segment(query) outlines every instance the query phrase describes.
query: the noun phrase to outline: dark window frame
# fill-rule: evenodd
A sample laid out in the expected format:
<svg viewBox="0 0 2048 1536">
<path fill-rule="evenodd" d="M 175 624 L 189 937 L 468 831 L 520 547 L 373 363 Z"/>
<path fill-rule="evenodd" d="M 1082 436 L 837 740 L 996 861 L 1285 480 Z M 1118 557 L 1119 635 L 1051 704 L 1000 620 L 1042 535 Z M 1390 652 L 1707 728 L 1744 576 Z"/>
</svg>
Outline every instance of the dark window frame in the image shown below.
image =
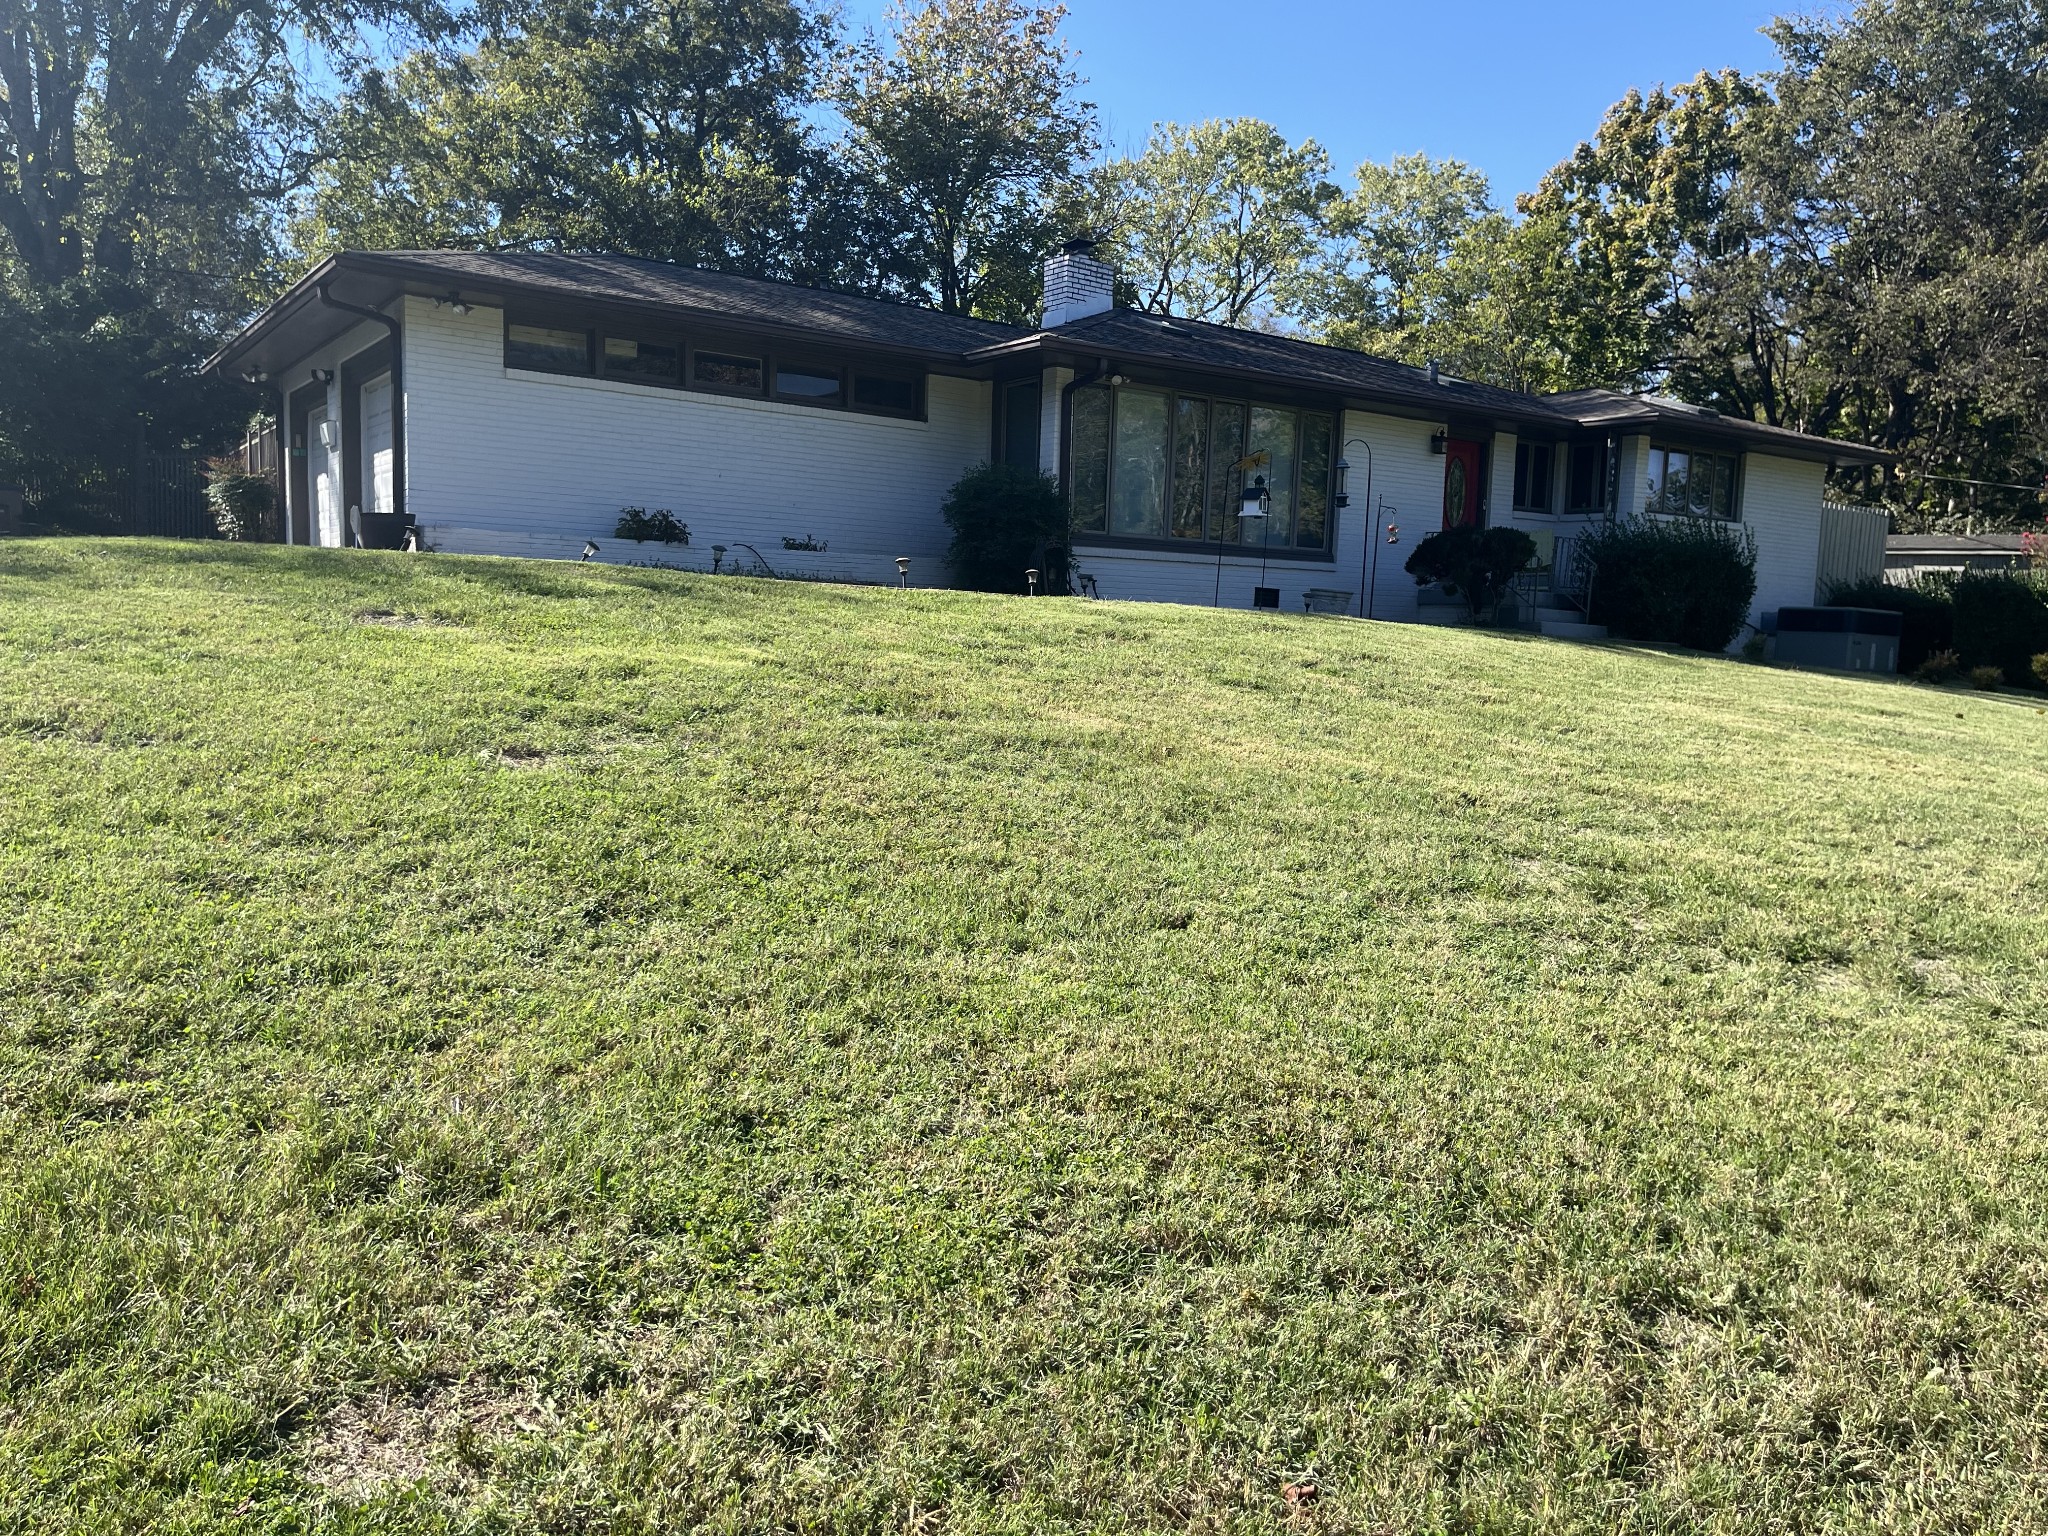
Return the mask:
<svg viewBox="0 0 2048 1536">
<path fill-rule="evenodd" d="M 1559 514 L 1565 516 L 1603 515 L 1609 510 L 1616 452 L 1613 442 L 1604 438 L 1579 438 L 1564 444 L 1564 461 Z M 1589 452 L 1594 455 L 1591 474 L 1593 499 L 1584 503 L 1576 499 L 1576 467 L 1572 461 L 1577 455 Z"/>
<path fill-rule="evenodd" d="M 544 374 L 557 377 L 594 378 L 599 376 L 596 356 L 598 327 L 588 324 L 579 324 L 561 317 L 532 313 L 521 313 L 508 309 L 503 314 L 502 364 L 509 371 Z M 581 370 L 514 361 L 512 331 L 516 328 L 582 333 L 584 339 L 585 363 Z"/>
<path fill-rule="evenodd" d="M 1102 525 L 1074 530 L 1077 542 L 1134 550 L 1259 554 L 1274 560 L 1334 562 L 1340 533 L 1336 483 L 1345 415 L 1342 406 L 1214 391 L 1210 389 L 1140 381 L 1126 387 L 1164 394 L 1168 400 L 1167 475 L 1165 497 L 1169 532 L 1165 537 L 1116 533 L 1108 527 L 1115 494 L 1114 479 L 1118 414 L 1114 397 L 1120 390 L 1106 385 L 1089 385 L 1075 395 L 1098 392 L 1108 398 Z M 1296 421 L 1292 479 L 1288 487 L 1293 515 L 1289 542 L 1242 543 L 1242 523 L 1233 506 L 1216 504 L 1215 436 L 1218 405 L 1242 408 L 1247 439 L 1254 408 L 1291 411 Z M 1201 539 L 1171 534 L 1179 465 L 1176 425 L 1182 399 L 1205 402 L 1208 434 L 1203 472 L 1205 523 Z M 1304 547 L 1292 541 L 1299 533 L 1303 465 L 1305 461 L 1303 419 L 1312 414 L 1330 419 L 1331 452 L 1323 483 L 1324 538 L 1320 547 Z M 1070 494 L 1075 475 L 1071 413 L 1062 456 L 1066 464 Z M 1221 529 L 1237 529 L 1238 541 L 1211 536 L 1207 516 L 1214 516 Z"/>
<path fill-rule="evenodd" d="M 1746 476 L 1746 455 L 1739 450 L 1704 446 L 1679 439 L 1653 439 L 1649 443 L 1650 464 L 1656 465 L 1662 455 L 1665 468 L 1654 478 L 1658 489 L 1656 505 L 1646 504 L 1645 511 L 1651 516 L 1699 518 L 1733 524 L 1742 524 L 1742 497 Z M 1728 468 L 1728 512 L 1724 515 L 1714 510 L 1710 501 L 1705 510 L 1695 510 L 1691 501 L 1692 463 L 1702 459 L 1712 460 L 1716 466 L 1716 484 L 1720 481 L 1724 463 Z M 1688 492 L 1685 506 L 1674 508 L 1666 504 L 1669 492 L 1668 456 L 1674 453 L 1686 455 L 1688 462 Z"/>
<path fill-rule="evenodd" d="M 524 310 L 507 307 L 503 312 L 502 366 L 509 372 L 560 378 L 590 379 L 648 389 L 770 401 L 815 409 L 909 421 L 929 421 L 929 368 L 920 363 L 829 349 L 777 347 L 747 336 L 677 331 L 661 325 L 640 326 L 604 313 L 594 319 L 542 309 Z M 513 359 L 511 333 L 513 326 L 583 334 L 586 362 L 584 368 L 550 367 Z M 606 341 L 615 339 L 675 348 L 679 367 L 675 379 L 606 370 Z M 722 385 L 698 379 L 699 358 L 708 356 L 742 362 L 759 370 L 759 387 Z M 781 393 L 774 388 L 777 372 L 786 369 L 839 378 L 838 395 L 829 398 Z M 908 406 L 861 402 L 859 394 L 863 381 L 878 381 L 908 389 Z"/>
<path fill-rule="evenodd" d="M 1559 510 L 1559 444 L 1547 439 L 1518 439 L 1511 497 L 1511 510 L 1516 513 L 1546 516 L 1556 515 Z M 1532 472 L 1537 453 L 1545 455 L 1541 486 L 1541 504 L 1529 497 L 1530 487 L 1538 482 Z"/>
<path fill-rule="evenodd" d="M 611 382 L 639 385 L 652 388 L 678 390 L 683 387 L 689 361 L 689 350 L 681 336 L 656 330 L 631 331 L 619 326 L 598 326 L 595 346 L 598 376 Z M 614 373 L 609 370 L 607 344 L 614 340 L 629 341 L 639 345 L 654 345 L 674 350 L 677 357 L 675 378 L 666 380 L 640 374 Z"/>
<path fill-rule="evenodd" d="M 815 358 L 805 354 L 771 354 L 768 381 L 770 398 L 780 403 L 802 405 L 820 409 L 846 410 L 850 397 L 849 383 L 851 370 L 844 364 Z M 836 393 L 829 397 L 784 391 L 780 386 L 781 375 L 786 372 L 822 379 L 829 377 L 837 381 Z"/>
</svg>

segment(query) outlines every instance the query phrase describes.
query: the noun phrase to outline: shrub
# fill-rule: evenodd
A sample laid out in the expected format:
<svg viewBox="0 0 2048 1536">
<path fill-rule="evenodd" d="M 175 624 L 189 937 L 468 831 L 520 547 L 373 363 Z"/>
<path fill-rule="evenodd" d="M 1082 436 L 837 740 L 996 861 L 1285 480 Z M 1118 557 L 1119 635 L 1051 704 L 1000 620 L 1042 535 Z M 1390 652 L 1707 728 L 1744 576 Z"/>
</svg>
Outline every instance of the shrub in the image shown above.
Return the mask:
<svg viewBox="0 0 2048 1536">
<path fill-rule="evenodd" d="M 2048 652 L 2034 657 L 2032 661 L 2032 670 L 2036 679 L 2044 688 L 2048 688 Z"/>
<path fill-rule="evenodd" d="M 1404 566 L 1420 585 L 1440 584 L 1452 595 L 1462 595 L 1475 618 L 1484 610 L 1496 609 L 1515 575 L 1528 567 L 1537 554 L 1534 540 L 1526 533 L 1513 528 L 1460 526 L 1433 533 L 1422 539 Z"/>
<path fill-rule="evenodd" d="M 2005 681 L 2002 669 L 1994 666 L 1978 666 L 1970 670 L 1969 679 L 1973 687 L 1985 691 L 1997 690 Z"/>
<path fill-rule="evenodd" d="M 1605 525 L 1586 534 L 1586 551 L 1594 566 L 1590 619 L 1629 639 L 1714 651 L 1725 650 L 1745 625 L 1756 590 L 1756 548 L 1750 530 L 1704 519 L 1641 517 Z"/>
<path fill-rule="evenodd" d="M 1954 648 L 1954 575 L 1925 576 L 1903 585 L 1876 578 L 1831 587 L 1824 601 L 1830 606 L 1873 608 L 1900 613 L 1902 622 L 1899 662 L 1900 672 L 1913 674 L 1930 658 Z"/>
<path fill-rule="evenodd" d="M 1921 681 L 1938 684 L 1948 682 L 1959 676 L 1963 667 L 1955 651 L 1944 650 L 1924 659 L 1913 670 L 1912 675 Z"/>
<path fill-rule="evenodd" d="M 666 544 L 689 546 L 690 534 L 687 526 L 677 520 L 671 511 L 664 509 L 649 513 L 644 507 L 622 507 L 614 532 L 615 537 L 641 543 L 656 541 Z"/>
<path fill-rule="evenodd" d="M 272 538 L 271 518 L 274 505 L 274 489 L 268 477 L 247 472 L 242 459 L 231 454 L 207 461 L 206 499 L 217 529 L 223 538 L 239 542 L 258 542 Z"/>
<path fill-rule="evenodd" d="M 1071 570 L 1069 515 L 1055 478 L 1004 464 L 984 463 L 967 472 L 950 490 L 942 512 L 954 535 L 947 557 L 957 582 L 971 590 L 1021 594 L 1027 590 L 1027 569 L 1038 569 L 1043 592 L 1064 594 L 1070 590 Z"/>
<path fill-rule="evenodd" d="M 2048 583 L 2018 574 L 1969 572 L 1955 582 L 1955 648 L 1968 666 L 1997 667 L 2006 681 L 2023 688 L 2035 685 L 2031 658 L 2048 650 Z"/>
</svg>

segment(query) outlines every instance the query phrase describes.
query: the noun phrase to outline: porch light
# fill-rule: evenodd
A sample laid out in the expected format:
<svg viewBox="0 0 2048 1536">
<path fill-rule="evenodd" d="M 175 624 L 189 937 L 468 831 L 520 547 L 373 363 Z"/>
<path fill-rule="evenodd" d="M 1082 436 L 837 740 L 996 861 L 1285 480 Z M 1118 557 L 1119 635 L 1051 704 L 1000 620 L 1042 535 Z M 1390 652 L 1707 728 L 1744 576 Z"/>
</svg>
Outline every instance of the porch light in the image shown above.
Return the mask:
<svg viewBox="0 0 2048 1536">
<path fill-rule="evenodd" d="M 313 368 L 310 374 L 310 383 L 323 386 L 331 385 L 335 376 L 334 369 Z"/>
<path fill-rule="evenodd" d="M 1429 438 L 1429 452 L 1434 456 L 1445 456 L 1447 449 L 1448 431 L 1438 431 Z"/>
</svg>

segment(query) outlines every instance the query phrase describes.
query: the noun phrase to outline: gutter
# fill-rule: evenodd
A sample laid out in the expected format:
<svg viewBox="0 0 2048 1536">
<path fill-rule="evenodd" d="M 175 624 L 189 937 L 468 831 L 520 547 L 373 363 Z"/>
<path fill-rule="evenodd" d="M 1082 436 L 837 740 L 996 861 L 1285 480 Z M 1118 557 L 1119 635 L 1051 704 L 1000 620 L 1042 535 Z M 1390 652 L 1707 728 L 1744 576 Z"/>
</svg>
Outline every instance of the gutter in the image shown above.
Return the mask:
<svg viewBox="0 0 2048 1536">
<path fill-rule="evenodd" d="M 392 397 L 392 489 L 393 512 L 403 519 L 407 509 L 406 480 L 406 422 L 403 366 L 404 340 L 402 325 L 397 319 L 378 310 L 349 304 L 331 297 L 327 281 L 316 284 L 314 292 L 319 301 L 328 307 L 382 324 L 388 329 L 392 344 L 391 374 Z"/>
</svg>

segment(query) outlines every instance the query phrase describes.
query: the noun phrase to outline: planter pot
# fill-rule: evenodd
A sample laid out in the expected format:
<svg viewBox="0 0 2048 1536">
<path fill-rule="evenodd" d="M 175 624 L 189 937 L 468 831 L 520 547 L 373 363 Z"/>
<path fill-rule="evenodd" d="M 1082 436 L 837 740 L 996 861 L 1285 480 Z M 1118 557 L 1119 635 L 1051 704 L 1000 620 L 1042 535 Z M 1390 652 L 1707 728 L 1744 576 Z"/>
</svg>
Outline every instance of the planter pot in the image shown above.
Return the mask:
<svg viewBox="0 0 2048 1536">
<path fill-rule="evenodd" d="M 403 547 L 406 531 L 414 525 L 414 519 L 408 514 L 384 513 L 362 513 L 361 518 L 361 533 L 363 545 L 367 549 L 396 551 Z"/>
</svg>

